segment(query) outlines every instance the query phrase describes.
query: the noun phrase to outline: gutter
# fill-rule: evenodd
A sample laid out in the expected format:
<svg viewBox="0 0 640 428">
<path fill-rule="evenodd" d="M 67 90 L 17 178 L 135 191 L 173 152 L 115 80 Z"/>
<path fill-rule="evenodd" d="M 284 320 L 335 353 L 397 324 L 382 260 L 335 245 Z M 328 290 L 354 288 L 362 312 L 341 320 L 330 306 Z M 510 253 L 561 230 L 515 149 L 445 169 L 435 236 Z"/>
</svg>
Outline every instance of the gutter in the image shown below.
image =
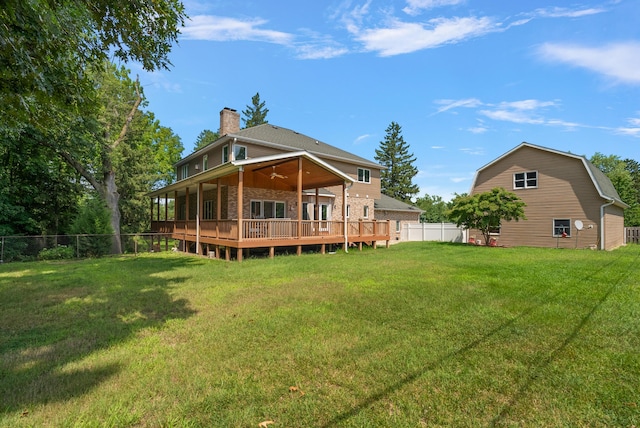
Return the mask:
<svg viewBox="0 0 640 428">
<path fill-rule="evenodd" d="M 614 204 L 615 204 L 615 199 L 611 199 L 606 203 L 600 206 L 600 248 L 601 250 L 605 250 L 605 241 L 604 243 L 605 237 L 604 216 L 604 212 L 605 208 Z"/>
</svg>

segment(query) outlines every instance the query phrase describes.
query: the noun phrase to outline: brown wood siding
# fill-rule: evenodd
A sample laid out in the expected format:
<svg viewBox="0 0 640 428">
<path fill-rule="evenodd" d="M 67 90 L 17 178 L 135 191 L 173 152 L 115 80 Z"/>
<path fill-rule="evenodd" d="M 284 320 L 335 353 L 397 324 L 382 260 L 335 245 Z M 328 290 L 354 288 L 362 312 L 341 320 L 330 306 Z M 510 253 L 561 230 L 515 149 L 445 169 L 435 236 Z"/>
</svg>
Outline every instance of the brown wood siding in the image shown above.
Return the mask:
<svg viewBox="0 0 640 428">
<path fill-rule="evenodd" d="M 600 207 L 605 201 L 599 195 L 581 160 L 525 146 L 493 164 L 478 173 L 473 193 L 484 192 L 496 187 L 502 187 L 518 195 L 528 205 L 525 209 L 526 221 L 503 223 L 498 240 L 499 244 L 510 246 L 523 246 L 581 248 L 599 246 L 600 228 Z M 513 177 L 516 172 L 538 171 L 538 187 L 530 189 L 514 189 Z M 571 238 L 557 238 L 553 236 L 553 219 L 571 219 Z M 577 232 L 574 225 L 575 220 L 582 220 L 585 229 Z"/>
<path fill-rule="evenodd" d="M 605 243 L 604 250 L 612 250 L 621 246 L 624 245 L 624 214 L 622 208 L 615 206 L 609 206 L 605 208 L 604 220 L 605 228 L 605 236 L 604 241 Z"/>
</svg>

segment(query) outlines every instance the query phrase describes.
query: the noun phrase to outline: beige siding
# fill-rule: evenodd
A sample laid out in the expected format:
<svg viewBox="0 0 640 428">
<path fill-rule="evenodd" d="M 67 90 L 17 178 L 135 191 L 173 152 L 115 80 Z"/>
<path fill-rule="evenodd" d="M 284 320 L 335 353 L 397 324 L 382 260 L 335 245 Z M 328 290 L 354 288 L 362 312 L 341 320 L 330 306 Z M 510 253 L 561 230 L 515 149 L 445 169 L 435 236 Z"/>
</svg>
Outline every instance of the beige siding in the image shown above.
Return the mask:
<svg viewBox="0 0 640 428">
<path fill-rule="evenodd" d="M 411 224 L 418 224 L 420 221 L 420 212 L 412 212 L 380 210 L 380 209 L 376 211 L 376 218 L 380 221 L 390 220 L 390 233 L 391 241 L 402 241 L 402 236 L 401 231 L 406 228 L 406 225 Z M 397 228 L 397 222 L 400 222 L 398 230 Z"/>
<path fill-rule="evenodd" d="M 599 246 L 600 226 L 600 207 L 605 201 L 599 195 L 581 160 L 525 146 L 520 149 L 499 160 L 478 173 L 473 193 L 484 192 L 496 187 L 502 187 L 517 194 L 527 205 L 525 209 L 526 221 L 503 223 L 498 240 L 500 245 L 515 246 L 522 245 L 526 246 L 580 248 Z M 530 189 L 514 189 L 513 177 L 516 172 L 538 171 L 538 187 Z M 557 238 L 553 236 L 553 219 L 570 219 L 572 225 L 571 238 Z M 573 225 L 576 219 L 584 223 L 584 229 L 578 232 Z"/>
<path fill-rule="evenodd" d="M 606 250 L 611 250 L 619 247 L 624 244 L 624 218 L 623 211 L 621 208 L 614 206 L 609 206 L 605 208 L 604 222 L 605 226 L 605 236 L 604 241 Z"/>
</svg>

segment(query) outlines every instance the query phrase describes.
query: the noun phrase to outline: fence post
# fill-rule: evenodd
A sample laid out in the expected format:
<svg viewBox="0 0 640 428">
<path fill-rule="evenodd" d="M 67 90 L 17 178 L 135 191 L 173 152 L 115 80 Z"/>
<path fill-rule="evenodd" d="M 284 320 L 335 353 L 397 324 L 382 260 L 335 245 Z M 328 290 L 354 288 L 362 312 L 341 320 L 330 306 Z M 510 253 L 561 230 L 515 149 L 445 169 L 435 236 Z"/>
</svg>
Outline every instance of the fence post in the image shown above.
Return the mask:
<svg viewBox="0 0 640 428">
<path fill-rule="evenodd" d="M 76 254 L 77 258 L 80 258 L 79 249 L 80 245 L 79 244 L 79 235 L 76 235 Z"/>
<path fill-rule="evenodd" d="M 0 258 L 0 263 L 3 263 L 4 255 L 4 242 L 5 238 L 6 237 L 2 236 L 2 240 Z"/>
</svg>

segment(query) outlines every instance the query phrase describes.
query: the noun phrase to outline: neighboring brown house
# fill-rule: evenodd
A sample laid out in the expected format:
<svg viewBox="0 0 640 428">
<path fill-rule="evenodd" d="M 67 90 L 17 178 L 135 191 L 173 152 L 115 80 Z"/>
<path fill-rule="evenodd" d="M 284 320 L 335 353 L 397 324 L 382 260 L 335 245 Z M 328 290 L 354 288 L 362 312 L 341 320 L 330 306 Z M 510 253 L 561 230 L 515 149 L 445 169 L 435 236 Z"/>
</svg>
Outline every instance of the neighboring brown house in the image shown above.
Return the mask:
<svg viewBox="0 0 640 428">
<path fill-rule="evenodd" d="M 477 170 L 471 190 L 472 194 L 488 191 L 496 187 L 501 187 L 513 192 L 527 204 L 525 210 L 526 220 L 504 222 L 494 235 L 499 245 L 572 248 L 614 249 L 624 244 L 624 209 L 628 207 L 620 198 L 609 178 L 583 156 L 573 154 L 534 145 L 525 142 Z"/>
<path fill-rule="evenodd" d="M 391 224 L 391 241 L 402 241 L 402 231 L 405 225 L 420 223 L 420 216 L 423 211 L 415 206 L 403 202 L 383 194 L 382 193 L 380 199 L 375 201 L 375 214 L 377 219 L 382 220 L 389 220 Z"/>
<path fill-rule="evenodd" d="M 201 149 L 183 158 L 176 164 L 177 182 L 151 193 L 155 205 L 152 210 L 152 231 L 170 234 L 186 243 L 185 249 L 200 253 L 224 254 L 228 259 L 233 251 L 238 259 L 242 259 L 242 251 L 254 248 L 268 248 L 272 256 L 275 248 L 295 246 L 299 254 L 303 246 L 320 246 L 323 252 L 327 244 L 344 246 L 390 240 L 390 221 L 376 221 L 374 201 L 380 198 L 380 172 L 382 167 L 378 164 L 292 130 L 270 124 L 240 129 L 240 114 L 233 109 L 225 108 L 220 113 L 220 138 Z M 173 213 L 168 212 L 169 200 L 175 201 Z"/>
</svg>

